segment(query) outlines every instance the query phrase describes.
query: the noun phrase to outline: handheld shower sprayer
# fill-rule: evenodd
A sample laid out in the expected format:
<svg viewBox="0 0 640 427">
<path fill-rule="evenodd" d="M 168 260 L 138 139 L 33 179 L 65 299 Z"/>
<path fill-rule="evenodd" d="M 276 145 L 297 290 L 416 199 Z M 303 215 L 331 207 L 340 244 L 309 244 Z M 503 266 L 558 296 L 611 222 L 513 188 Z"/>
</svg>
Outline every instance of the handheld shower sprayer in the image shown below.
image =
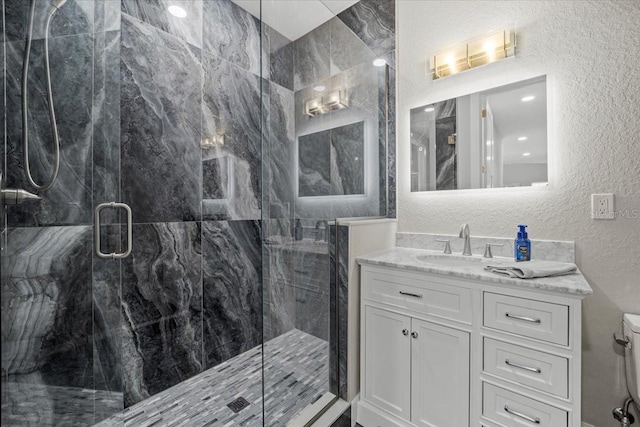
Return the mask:
<svg viewBox="0 0 640 427">
<path fill-rule="evenodd" d="M 49 54 L 49 30 L 52 19 L 55 13 L 65 4 L 67 0 L 53 0 L 47 12 L 44 34 L 45 66 L 45 73 L 46 89 L 49 117 L 51 125 L 54 147 L 54 151 L 53 170 L 48 180 L 43 184 L 36 183 L 32 176 L 30 168 L 29 151 L 29 125 L 28 102 L 28 73 L 32 39 L 33 37 L 33 24 L 35 12 L 36 0 L 31 0 L 27 34 L 23 59 L 22 88 L 22 112 L 23 142 L 23 166 L 26 178 L 29 184 L 36 189 L 41 191 L 46 190 L 52 186 L 56 179 L 59 171 L 60 159 L 60 144 L 52 93 Z"/>
</svg>

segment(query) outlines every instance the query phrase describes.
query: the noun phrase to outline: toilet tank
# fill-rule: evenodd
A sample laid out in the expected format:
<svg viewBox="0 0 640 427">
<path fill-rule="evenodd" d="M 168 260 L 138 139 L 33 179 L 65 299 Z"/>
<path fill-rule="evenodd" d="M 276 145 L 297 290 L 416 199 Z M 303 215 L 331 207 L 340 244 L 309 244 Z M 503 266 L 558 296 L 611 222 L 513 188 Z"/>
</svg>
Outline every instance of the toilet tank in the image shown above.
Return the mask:
<svg viewBox="0 0 640 427">
<path fill-rule="evenodd" d="M 635 402 L 640 403 L 640 392 L 639 388 L 640 382 L 640 315 L 628 314 L 624 314 L 623 321 L 624 336 L 631 342 L 631 347 L 627 346 L 625 350 L 626 370 L 627 381 L 628 389 Z"/>
</svg>

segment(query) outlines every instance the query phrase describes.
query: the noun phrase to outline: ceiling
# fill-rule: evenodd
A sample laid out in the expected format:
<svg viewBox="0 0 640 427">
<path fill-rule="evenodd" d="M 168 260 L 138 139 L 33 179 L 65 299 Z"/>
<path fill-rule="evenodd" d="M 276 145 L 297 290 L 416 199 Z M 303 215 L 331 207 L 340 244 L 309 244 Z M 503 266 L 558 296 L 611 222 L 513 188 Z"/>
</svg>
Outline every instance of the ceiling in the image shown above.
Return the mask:
<svg viewBox="0 0 640 427">
<path fill-rule="evenodd" d="M 262 21 L 292 41 L 297 39 L 331 19 L 336 15 L 359 1 L 360 0 L 262 0 Z M 256 17 L 260 18 L 260 0 L 231 0 Z"/>
</svg>

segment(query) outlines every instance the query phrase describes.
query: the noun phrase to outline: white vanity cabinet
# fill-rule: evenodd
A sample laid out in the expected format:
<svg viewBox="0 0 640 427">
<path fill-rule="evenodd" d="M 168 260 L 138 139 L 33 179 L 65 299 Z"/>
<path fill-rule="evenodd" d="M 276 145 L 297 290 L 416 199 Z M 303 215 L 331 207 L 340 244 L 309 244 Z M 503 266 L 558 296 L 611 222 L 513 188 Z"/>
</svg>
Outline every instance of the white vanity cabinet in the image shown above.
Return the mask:
<svg viewBox="0 0 640 427">
<path fill-rule="evenodd" d="M 361 263 L 361 387 L 357 410 L 357 422 L 365 427 L 463 427 L 467 426 L 504 427 L 521 426 L 580 427 L 581 299 L 585 296 L 498 283 L 447 274 L 439 274 Z"/>
</svg>

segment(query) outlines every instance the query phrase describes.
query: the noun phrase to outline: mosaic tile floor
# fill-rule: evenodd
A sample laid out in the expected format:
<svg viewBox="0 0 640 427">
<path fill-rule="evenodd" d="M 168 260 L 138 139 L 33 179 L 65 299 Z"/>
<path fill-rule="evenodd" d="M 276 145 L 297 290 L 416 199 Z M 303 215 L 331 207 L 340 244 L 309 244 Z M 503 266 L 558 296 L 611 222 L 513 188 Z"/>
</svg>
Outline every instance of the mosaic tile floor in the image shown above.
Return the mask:
<svg viewBox="0 0 640 427">
<path fill-rule="evenodd" d="M 256 426 L 262 426 L 262 350 L 257 347 L 137 404 L 126 409 L 123 413 L 98 423 L 96 427 L 124 426 L 129 427 L 159 427 Z M 328 388 L 328 374 L 329 350 L 327 342 L 295 329 L 266 343 L 264 351 L 265 373 L 265 426 L 283 426 L 304 408 L 318 399 Z M 244 397 L 251 405 L 236 414 L 225 405 L 238 397 Z"/>
</svg>

